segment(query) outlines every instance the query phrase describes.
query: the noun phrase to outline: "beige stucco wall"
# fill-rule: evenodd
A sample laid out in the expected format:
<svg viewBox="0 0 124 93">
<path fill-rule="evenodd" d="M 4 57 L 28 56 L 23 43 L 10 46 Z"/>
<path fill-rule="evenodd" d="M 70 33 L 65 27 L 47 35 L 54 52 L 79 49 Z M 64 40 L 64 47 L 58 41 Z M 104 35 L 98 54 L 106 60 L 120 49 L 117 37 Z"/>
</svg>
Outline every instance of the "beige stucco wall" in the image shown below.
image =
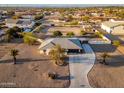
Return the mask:
<svg viewBox="0 0 124 93">
<path fill-rule="evenodd" d="M 124 26 L 117 26 L 119 27 L 115 27 L 112 31 L 112 34 L 119 35 L 124 35 Z"/>
</svg>

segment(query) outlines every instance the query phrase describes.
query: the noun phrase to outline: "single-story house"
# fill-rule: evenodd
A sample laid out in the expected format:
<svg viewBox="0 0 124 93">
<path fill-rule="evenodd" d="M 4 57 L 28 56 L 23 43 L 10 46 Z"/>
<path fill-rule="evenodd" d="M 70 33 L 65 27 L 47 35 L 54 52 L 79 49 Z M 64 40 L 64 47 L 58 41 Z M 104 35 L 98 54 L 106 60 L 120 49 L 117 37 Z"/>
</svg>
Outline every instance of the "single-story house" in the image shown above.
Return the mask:
<svg viewBox="0 0 124 93">
<path fill-rule="evenodd" d="M 76 38 L 51 38 L 49 39 L 48 39 L 41 43 L 40 48 L 39 46 L 40 52 L 40 53 L 44 53 L 48 55 L 49 55 L 50 50 L 55 46 L 58 45 L 62 46 L 60 47 L 66 50 L 64 51 L 67 53 L 81 53 L 83 49 L 82 50 L 82 46 L 80 40 Z"/>
<path fill-rule="evenodd" d="M 101 24 L 101 28 L 107 32 L 112 34 L 119 35 L 124 35 L 124 21 L 120 21 L 110 20 L 111 21 L 106 21 Z"/>
<path fill-rule="evenodd" d="M 21 17 L 24 19 L 28 19 L 33 20 L 35 16 L 33 15 L 22 15 Z"/>
<path fill-rule="evenodd" d="M 7 27 L 11 28 L 15 26 L 17 26 L 21 28 L 27 29 L 31 29 L 34 25 L 35 24 L 32 20 L 26 19 L 6 19 L 5 22 Z"/>
</svg>

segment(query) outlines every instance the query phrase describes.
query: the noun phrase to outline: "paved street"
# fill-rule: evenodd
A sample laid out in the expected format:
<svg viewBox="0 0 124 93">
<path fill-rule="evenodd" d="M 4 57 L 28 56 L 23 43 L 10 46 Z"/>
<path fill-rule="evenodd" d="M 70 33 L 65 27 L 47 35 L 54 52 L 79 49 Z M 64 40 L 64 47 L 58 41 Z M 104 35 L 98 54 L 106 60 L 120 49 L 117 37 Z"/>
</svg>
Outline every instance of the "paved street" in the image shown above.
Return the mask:
<svg viewBox="0 0 124 93">
<path fill-rule="evenodd" d="M 87 87 L 91 87 L 88 81 L 87 76 L 88 73 L 93 66 L 95 61 L 95 55 L 93 51 L 89 45 L 87 44 L 83 44 L 83 46 L 82 46 L 84 49 L 86 53 L 82 54 L 72 55 L 70 55 L 69 59 L 70 73 L 70 77 L 71 81 L 70 88 L 76 88 Z"/>
</svg>

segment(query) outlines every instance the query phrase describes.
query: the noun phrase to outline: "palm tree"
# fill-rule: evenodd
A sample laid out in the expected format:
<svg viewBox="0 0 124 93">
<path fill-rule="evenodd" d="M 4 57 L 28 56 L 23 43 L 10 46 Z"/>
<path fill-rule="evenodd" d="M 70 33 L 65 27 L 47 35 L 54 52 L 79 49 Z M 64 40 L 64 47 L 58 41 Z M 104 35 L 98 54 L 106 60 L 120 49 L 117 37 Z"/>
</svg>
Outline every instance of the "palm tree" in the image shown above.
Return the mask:
<svg viewBox="0 0 124 93">
<path fill-rule="evenodd" d="M 11 56 L 13 56 L 13 59 L 15 65 L 16 63 L 16 56 L 17 56 L 19 51 L 16 49 L 12 49 L 11 52 Z"/>
<path fill-rule="evenodd" d="M 107 53 L 103 53 L 101 57 L 103 58 L 103 61 L 99 63 L 101 63 L 107 65 L 109 64 L 107 63 L 106 62 L 106 58 L 110 57 Z"/>
<path fill-rule="evenodd" d="M 63 47 L 62 49 L 60 45 L 56 45 L 49 53 L 50 56 L 53 61 L 54 59 L 55 64 L 59 65 L 63 65 L 64 64 L 63 60 L 65 56 L 64 54 L 64 50 Z"/>
</svg>

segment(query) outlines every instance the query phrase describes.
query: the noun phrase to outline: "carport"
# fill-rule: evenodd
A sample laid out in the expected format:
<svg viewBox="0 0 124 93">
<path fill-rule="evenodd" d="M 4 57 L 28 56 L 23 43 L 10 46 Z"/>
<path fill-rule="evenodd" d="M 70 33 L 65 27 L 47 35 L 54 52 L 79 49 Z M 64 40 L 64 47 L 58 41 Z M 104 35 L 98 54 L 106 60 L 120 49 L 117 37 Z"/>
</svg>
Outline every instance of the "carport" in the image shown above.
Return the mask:
<svg viewBox="0 0 124 93">
<path fill-rule="evenodd" d="M 82 53 L 83 53 L 83 49 L 68 49 L 67 53 L 69 54 Z"/>
</svg>

